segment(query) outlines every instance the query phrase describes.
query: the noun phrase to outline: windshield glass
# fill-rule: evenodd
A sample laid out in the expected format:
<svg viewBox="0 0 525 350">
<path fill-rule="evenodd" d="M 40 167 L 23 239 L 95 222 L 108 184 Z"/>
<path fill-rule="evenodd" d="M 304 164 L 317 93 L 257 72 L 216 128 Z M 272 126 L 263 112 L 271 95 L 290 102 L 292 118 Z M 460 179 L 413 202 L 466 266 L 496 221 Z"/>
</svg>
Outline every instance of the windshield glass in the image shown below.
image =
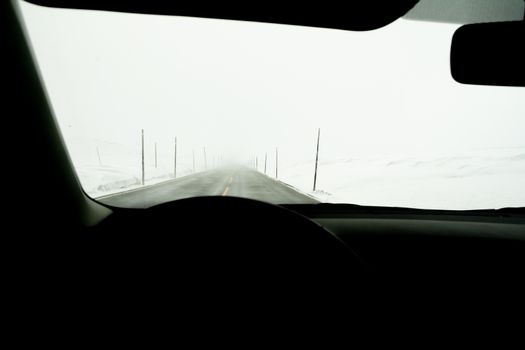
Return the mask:
<svg viewBox="0 0 525 350">
<path fill-rule="evenodd" d="M 24 19 L 54 112 L 81 184 L 88 195 L 110 205 L 126 207 L 147 207 L 176 199 L 208 195 L 247 197 L 279 204 L 330 202 L 432 209 L 470 209 L 525 206 L 525 88 L 460 85 L 450 77 L 449 58 L 451 37 L 458 25 L 400 19 L 387 27 L 366 33 L 292 26 L 218 20 L 44 8 L 21 2 Z"/>
</svg>

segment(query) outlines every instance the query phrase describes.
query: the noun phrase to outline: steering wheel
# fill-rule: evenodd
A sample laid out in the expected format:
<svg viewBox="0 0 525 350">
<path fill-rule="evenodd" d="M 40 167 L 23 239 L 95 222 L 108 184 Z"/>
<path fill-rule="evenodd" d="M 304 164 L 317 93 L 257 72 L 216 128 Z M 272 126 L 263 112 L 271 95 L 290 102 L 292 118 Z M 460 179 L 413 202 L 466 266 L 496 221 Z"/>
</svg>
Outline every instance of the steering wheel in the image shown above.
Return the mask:
<svg viewBox="0 0 525 350">
<path fill-rule="evenodd" d="M 107 237 L 118 238 L 120 251 L 130 252 L 129 261 L 137 261 L 137 270 L 150 266 L 152 274 L 167 269 L 179 276 L 237 281 L 246 280 L 269 281 L 288 284 L 345 282 L 356 272 L 364 269 L 359 259 L 342 241 L 313 221 L 286 208 L 254 200 L 232 197 L 196 197 L 166 203 L 143 210 L 132 210 L 117 212 L 103 224 Z M 115 235 L 124 224 L 131 229 L 127 232 Z"/>
</svg>

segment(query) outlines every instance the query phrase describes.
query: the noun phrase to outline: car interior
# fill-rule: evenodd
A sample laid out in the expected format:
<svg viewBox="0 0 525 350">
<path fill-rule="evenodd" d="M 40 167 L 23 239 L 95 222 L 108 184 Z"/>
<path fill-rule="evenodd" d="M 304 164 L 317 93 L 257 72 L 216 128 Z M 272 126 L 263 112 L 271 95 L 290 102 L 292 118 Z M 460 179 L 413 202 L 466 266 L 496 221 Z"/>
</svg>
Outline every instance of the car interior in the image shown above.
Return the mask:
<svg viewBox="0 0 525 350">
<path fill-rule="evenodd" d="M 6 180 L 9 229 L 3 234 L 19 241 L 13 262 L 15 271 L 25 271 L 17 276 L 37 289 L 54 284 L 96 295 L 117 287 L 121 296 L 131 289 L 141 291 L 155 302 L 177 289 L 189 298 L 215 300 L 235 288 L 235 295 L 255 293 L 280 294 L 320 297 L 319 290 L 340 300 L 350 300 L 349 291 L 367 296 L 414 290 L 414 286 L 427 286 L 424 293 L 447 290 L 452 296 L 459 288 L 484 285 L 479 293 L 488 293 L 488 288 L 514 292 L 523 279 L 525 264 L 525 207 L 478 210 L 434 210 L 327 203 L 276 205 L 246 198 L 211 196 L 182 199 L 143 209 L 117 208 L 98 202 L 87 195 L 80 184 L 58 127 L 39 73 L 17 1 L 2 1 L 3 106 L 4 110 L 6 163 L 18 173 L 17 180 Z M 300 11 L 271 2 L 259 6 L 218 2 L 208 6 L 195 2 L 142 1 L 26 0 L 33 4 L 50 7 L 211 18 L 330 28 L 353 31 L 371 31 L 385 26 L 405 15 L 419 0 L 387 1 L 324 2 L 322 6 L 302 4 Z M 470 22 L 458 28 L 451 44 L 451 76 L 463 84 L 525 87 L 523 43 L 525 13 L 521 13 L 521 21 L 481 23 Z M 421 20 L 446 17 L 431 0 L 426 11 L 421 11 Z M 23 162 L 15 155 L 22 153 L 31 157 L 31 163 Z M 19 138 L 30 140 L 30 146 L 18 146 Z M 36 173 L 42 186 L 32 186 Z M 24 134 L 17 133 L 23 126 Z"/>
</svg>

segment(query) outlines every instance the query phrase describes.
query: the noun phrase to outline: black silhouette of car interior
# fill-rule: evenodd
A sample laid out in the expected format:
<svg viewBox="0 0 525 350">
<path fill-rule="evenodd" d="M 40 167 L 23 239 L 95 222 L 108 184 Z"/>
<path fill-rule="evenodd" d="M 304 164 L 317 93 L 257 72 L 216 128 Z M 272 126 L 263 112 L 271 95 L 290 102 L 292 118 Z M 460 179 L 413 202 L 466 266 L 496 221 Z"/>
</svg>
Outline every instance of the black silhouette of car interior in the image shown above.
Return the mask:
<svg viewBox="0 0 525 350">
<path fill-rule="evenodd" d="M 2 1 L 3 102 L 5 126 L 7 162 L 19 174 L 15 184 L 8 185 L 7 221 L 11 221 L 8 237 L 17 240 L 14 269 L 20 279 L 32 286 L 23 290 L 63 290 L 59 294 L 69 300 L 75 296 L 91 307 L 111 294 L 113 300 L 137 300 L 143 292 L 155 304 L 180 292 L 189 300 L 199 299 L 203 303 L 249 299 L 248 295 L 301 297 L 350 300 L 350 295 L 373 296 L 422 288 L 426 293 L 447 290 L 470 288 L 488 296 L 488 288 L 516 292 L 525 267 L 525 208 L 474 210 L 430 210 L 394 207 L 376 207 L 347 204 L 312 204 L 276 205 L 244 198 L 208 196 L 183 199 L 144 209 L 115 208 L 95 201 L 83 191 L 68 155 L 37 68 L 17 1 Z M 404 16 L 419 2 L 422 7 L 420 20 L 447 20 L 447 12 L 431 1 L 361 1 L 342 3 L 333 1 L 301 5 L 300 11 L 271 2 L 259 6 L 218 2 L 207 5 L 198 2 L 150 1 L 26 0 L 33 4 L 50 7 L 226 19 L 364 31 L 381 28 Z M 524 39 L 524 20 L 515 22 L 467 23 L 458 29 L 451 45 L 451 75 L 459 82 L 466 84 L 524 86 L 523 53 L 519 52 Z M 20 136 L 30 141 L 30 147 L 16 145 Z M 30 156 L 31 162 L 21 161 L 17 154 Z M 24 135 L 16 133 L 22 126 Z M 36 178 L 40 185 L 32 186 Z M 72 292 L 66 298 L 64 290 Z"/>
</svg>

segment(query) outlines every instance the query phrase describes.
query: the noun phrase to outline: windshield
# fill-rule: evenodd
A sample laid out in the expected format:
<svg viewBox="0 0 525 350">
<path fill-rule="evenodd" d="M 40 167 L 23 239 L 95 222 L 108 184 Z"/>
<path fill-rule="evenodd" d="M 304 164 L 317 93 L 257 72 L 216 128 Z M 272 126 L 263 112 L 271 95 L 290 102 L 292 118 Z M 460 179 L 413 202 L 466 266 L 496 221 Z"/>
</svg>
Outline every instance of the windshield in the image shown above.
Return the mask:
<svg viewBox="0 0 525 350">
<path fill-rule="evenodd" d="M 450 77 L 449 58 L 451 37 L 458 25 L 402 20 L 370 33 L 233 21 L 44 8 L 21 2 L 21 6 L 38 64 L 64 140 L 83 188 L 88 195 L 110 205 L 126 207 L 147 207 L 176 199 L 209 195 L 246 197 L 279 204 L 331 202 L 433 209 L 475 209 L 525 206 L 525 88 L 460 85 Z"/>
</svg>

